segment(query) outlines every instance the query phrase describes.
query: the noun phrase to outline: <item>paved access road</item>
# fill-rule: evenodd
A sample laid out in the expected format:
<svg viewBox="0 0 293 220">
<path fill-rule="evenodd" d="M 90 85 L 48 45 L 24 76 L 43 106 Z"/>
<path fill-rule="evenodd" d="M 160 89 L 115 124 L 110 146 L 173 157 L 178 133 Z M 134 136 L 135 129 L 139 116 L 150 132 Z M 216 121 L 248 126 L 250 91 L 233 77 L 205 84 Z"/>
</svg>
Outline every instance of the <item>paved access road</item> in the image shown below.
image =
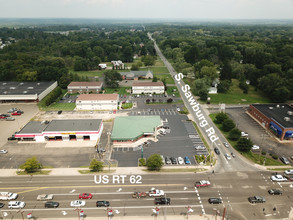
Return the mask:
<svg viewBox="0 0 293 220">
<path fill-rule="evenodd" d="M 267 219 L 267 215 L 271 219 L 278 219 L 287 218 L 292 205 L 293 191 L 289 183 L 276 184 L 269 180 L 270 173 L 266 172 L 230 172 L 232 173 L 218 174 L 207 173 L 197 174 L 191 173 L 179 174 L 175 173 L 171 174 L 157 174 L 141 175 L 141 179 L 137 175 L 135 180 L 142 183 L 130 183 L 130 175 L 126 175 L 124 185 L 122 182 L 113 184 L 112 180 L 113 176 L 109 175 L 109 184 L 95 184 L 93 176 L 72 176 L 67 177 L 49 176 L 32 176 L 24 176 L 1 178 L 0 191 L 9 191 L 16 192 L 20 195 L 18 199 L 27 202 L 22 214 L 26 214 L 33 211 L 35 217 L 43 218 L 48 217 L 52 218 L 73 217 L 78 213 L 69 205 L 72 200 L 78 199 L 79 193 L 87 192 L 93 194 L 93 199 L 86 201 L 86 206 L 82 208 L 88 217 L 97 217 L 106 216 L 105 208 L 97 208 L 94 203 L 98 200 L 105 200 L 109 201 L 112 209 L 118 213 L 117 216 L 150 216 L 155 205 L 154 199 L 149 197 L 137 199 L 132 198 L 133 191 L 148 191 L 150 188 L 155 187 L 165 191 L 167 197 L 171 198 L 171 205 L 165 208 L 161 207 L 168 215 L 179 215 L 186 212 L 186 207 L 191 206 L 194 211 L 193 215 L 208 214 L 213 214 L 217 211 L 222 215 L 225 207 L 226 216 L 230 219 Z M 44 209 L 44 201 L 36 201 L 37 195 L 44 194 L 54 194 L 54 201 L 60 202 L 60 206 L 56 209 Z M 266 196 L 267 202 L 263 204 L 250 204 L 246 198 L 254 195 Z M 198 180 L 211 180 L 211 186 L 206 188 L 201 188 L 195 189 L 193 183 Z M 283 195 L 270 196 L 266 191 L 271 188 L 281 188 L 283 191 Z M 224 204 L 213 205 L 208 203 L 209 197 L 221 197 Z M 6 201 L 4 206 L 1 211 L 6 212 L 10 215 L 19 218 L 20 214 L 15 212 L 18 210 L 8 210 Z M 277 209 L 273 213 L 273 207 Z M 96 180 L 99 181 L 99 175 Z M 265 211 L 263 214 L 263 207 Z"/>
</svg>

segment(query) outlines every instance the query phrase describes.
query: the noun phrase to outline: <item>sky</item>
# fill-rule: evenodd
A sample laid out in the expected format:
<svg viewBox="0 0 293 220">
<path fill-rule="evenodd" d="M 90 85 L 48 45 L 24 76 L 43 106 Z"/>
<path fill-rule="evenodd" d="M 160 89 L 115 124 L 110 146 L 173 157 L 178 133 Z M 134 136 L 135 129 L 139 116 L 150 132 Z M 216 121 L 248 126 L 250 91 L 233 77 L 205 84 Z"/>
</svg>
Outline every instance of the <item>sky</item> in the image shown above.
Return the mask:
<svg viewBox="0 0 293 220">
<path fill-rule="evenodd" d="M 293 19 L 293 0 L 0 0 L 0 18 L 103 18 L 107 19 L 128 18 L 174 19 Z"/>
</svg>

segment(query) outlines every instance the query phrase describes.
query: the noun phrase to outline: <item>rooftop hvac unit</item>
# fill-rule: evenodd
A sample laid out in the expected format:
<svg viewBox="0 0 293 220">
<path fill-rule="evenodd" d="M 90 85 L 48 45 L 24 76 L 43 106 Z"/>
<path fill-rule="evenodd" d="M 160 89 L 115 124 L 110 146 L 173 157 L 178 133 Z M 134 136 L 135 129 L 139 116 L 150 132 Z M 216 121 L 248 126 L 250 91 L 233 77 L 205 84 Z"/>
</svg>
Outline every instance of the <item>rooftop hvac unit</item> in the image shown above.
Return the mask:
<svg viewBox="0 0 293 220">
<path fill-rule="evenodd" d="M 28 91 L 23 91 L 24 94 L 28 93 L 26 92 Z"/>
<path fill-rule="evenodd" d="M 23 85 L 25 83 L 21 82 L 20 85 Z"/>
<path fill-rule="evenodd" d="M 32 89 L 31 90 L 35 88 L 33 87 L 28 87 L 28 89 Z"/>
<path fill-rule="evenodd" d="M 289 120 L 290 122 L 290 118 L 288 117 L 284 117 L 284 120 L 288 122 Z"/>
<path fill-rule="evenodd" d="M 279 108 L 281 106 L 278 105 L 275 107 Z"/>
<path fill-rule="evenodd" d="M 291 116 L 292 114 L 293 116 L 293 112 L 292 111 L 288 111 L 287 114 Z"/>
<path fill-rule="evenodd" d="M 2 83 L 2 85 L 6 85 L 8 83 Z"/>
<path fill-rule="evenodd" d="M 269 107 L 270 110 L 273 110 L 273 107 Z"/>
</svg>

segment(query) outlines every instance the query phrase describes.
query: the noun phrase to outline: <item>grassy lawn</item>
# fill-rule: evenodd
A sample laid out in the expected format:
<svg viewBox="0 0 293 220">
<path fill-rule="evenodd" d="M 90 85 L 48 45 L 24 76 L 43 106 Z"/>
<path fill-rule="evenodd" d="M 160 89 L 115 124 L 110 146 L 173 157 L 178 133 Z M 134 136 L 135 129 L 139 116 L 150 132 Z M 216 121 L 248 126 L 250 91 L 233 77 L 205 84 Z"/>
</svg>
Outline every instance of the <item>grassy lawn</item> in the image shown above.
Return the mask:
<svg viewBox="0 0 293 220">
<path fill-rule="evenodd" d="M 239 81 L 235 79 L 232 80 L 233 84 L 230 89 L 230 91 L 226 94 L 210 94 L 211 100 L 211 104 L 217 104 L 221 103 L 230 104 L 242 104 L 261 103 L 270 103 L 270 100 L 263 95 L 260 91 L 255 91 L 255 87 L 253 86 L 249 86 L 249 89 L 248 94 L 244 94 L 242 90 L 238 87 Z"/>
<path fill-rule="evenodd" d="M 49 175 L 51 171 L 52 170 L 39 170 L 41 171 L 37 171 L 32 173 L 28 173 L 24 171 L 17 171 L 16 174 L 19 175 Z"/>
<path fill-rule="evenodd" d="M 131 87 L 121 87 L 117 88 L 105 88 L 105 90 L 104 94 L 115 94 L 124 95 L 128 95 L 132 93 L 129 93 L 125 90 L 130 89 L 131 91 Z"/>
<path fill-rule="evenodd" d="M 134 103 L 125 103 L 123 104 L 122 105 L 122 109 L 127 109 L 132 108 L 133 104 Z"/>
<path fill-rule="evenodd" d="M 81 76 L 93 77 L 98 76 L 96 77 L 101 77 L 105 71 L 106 70 L 102 70 L 86 71 L 78 71 L 70 70 L 71 73 L 76 73 L 78 76 L 83 77 Z"/>
<path fill-rule="evenodd" d="M 176 86 L 167 86 L 167 91 L 166 91 L 168 95 L 172 95 L 173 93 L 176 97 L 180 97 L 180 95 Z M 172 91 L 175 89 L 176 89 L 176 91 Z"/>
<path fill-rule="evenodd" d="M 47 111 L 59 111 L 57 110 L 71 111 L 75 109 L 76 105 L 75 103 L 54 103 L 49 106 L 45 107 L 44 106 L 40 107 L 40 110 Z"/>
<path fill-rule="evenodd" d="M 174 80 L 169 73 L 165 74 L 157 74 L 153 75 L 155 76 L 159 79 L 157 80 L 162 80 L 164 77 L 166 80 L 166 84 L 175 84 Z"/>
<path fill-rule="evenodd" d="M 162 60 L 161 59 L 157 59 L 155 62 L 154 66 L 165 66 Z"/>
<path fill-rule="evenodd" d="M 147 71 L 149 70 L 153 72 L 153 74 L 169 73 L 168 69 L 166 68 L 168 67 L 162 66 L 152 66 L 150 67 L 142 67 L 138 70 L 143 71 Z"/>
<path fill-rule="evenodd" d="M 257 153 L 254 153 L 250 151 L 248 152 L 238 152 L 242 155 L 253 162 L 258 164 L 263 165 L 265 158 L 265 165 L 268 166 L 280 166 L 284 165 L 284 164 L 277 160 L 271 159 L 273 158 L 266 157 L 263 155 L 261 155 L 261 152 Z M 237 141 L 231 141 L 231 140 L 227 138 L 229 134 L 229 132 L 224 132 L 222 129 L 222 125 L 220 124 L 214 124 L 220 129 L 222 133 L 226 138 L 229 143 L 233 148 L 237 150 L 236 147 Z M 216 114 L 211 114 L 209 115 L 212 120 L 214 121 L 217 114 L 215 113 Z"/>
</svg>

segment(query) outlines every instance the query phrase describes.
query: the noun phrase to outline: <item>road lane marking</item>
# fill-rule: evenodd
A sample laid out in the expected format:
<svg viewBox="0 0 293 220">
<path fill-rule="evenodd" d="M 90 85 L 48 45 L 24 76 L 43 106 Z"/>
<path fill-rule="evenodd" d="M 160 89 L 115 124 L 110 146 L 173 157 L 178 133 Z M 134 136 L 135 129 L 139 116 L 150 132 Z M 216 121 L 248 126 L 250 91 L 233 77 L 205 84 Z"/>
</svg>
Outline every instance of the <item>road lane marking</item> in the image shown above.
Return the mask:
<svg viewBox="0 0 293 220">
<path fill-rule="evenodd" d="M 47 189 L 47 187 L 39 187 L 35 189 L 26 190 L 21 192 L 17 192 L 17 194 L 21 194 L 29 192 L 34 191 L 45 189 Z"/>
</svg>

